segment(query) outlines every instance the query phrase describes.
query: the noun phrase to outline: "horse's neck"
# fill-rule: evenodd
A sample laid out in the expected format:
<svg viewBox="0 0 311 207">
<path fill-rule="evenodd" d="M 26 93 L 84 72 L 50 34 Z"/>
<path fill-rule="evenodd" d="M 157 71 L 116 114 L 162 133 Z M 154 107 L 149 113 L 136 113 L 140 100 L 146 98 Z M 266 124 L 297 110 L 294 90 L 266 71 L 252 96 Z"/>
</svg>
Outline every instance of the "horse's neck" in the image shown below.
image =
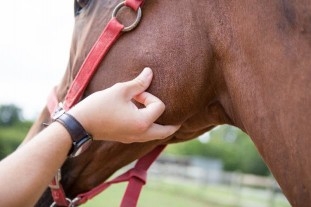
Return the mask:
<svg viewBox="0 0 311 207">
<path fill-rule="evenodd" d="M 289 0 L 285 5 L 266 5 L 266 9 L 261 5 L 253 5 L 239 10 L 235 8 L 244 8 L 239 5 L 233 5 L 227 14 L 230 18 L 230 29 L 227 33 L 231 39 L 221 63 L 223 74 L 227 88 L 227 95 L 222 101 L 230 116 L 237 126 L 245 130 L 252 138 L 263 157 L 286 194 L 294 206 L 303 206 L 310 202 L 311 176 L 306 173 L 311 169 L 311 162 L 307 160 L 311 155 L 306 146 L 309 146 L 309 138 L 311 131 L 307 120 L 311 115 L 310 107 L 311 103 L 310 89 L 311 85 L 311 62 L 310 58 L 311 50 L 311 24 L 305 25 L 306 17 L 296 12 L 299 7 L 291 4 Z M 309 13 L 309 9 L 304 13 Z"/>
<path fill-rule="evenodd" d="M 268 117 L 279 125 L 272 130 L 290 131 L 291 126 L 302 118 L 301 111 L 304 111 L 304 115 L 310 115 L 309 110 L 310 99 L 308 95 L 309 91 L 311 79 L 311 61 L 310 57 L 311 47 L 311 31 L 311 24 L 305 25 L 305 19 L 298 21 L 297 5 L 291 9 L 293 21 L 283 10 L 285 6 L 290 7 L 289 3 L 281 5 L 269 5 L 268 13 L 264 12 L 259 9 L 262 5 L 254 6 L 253 10 L 249 7 L 241 12 L 233 18 L 236 13 L 231 13 L 230 27 L 231 44 L 227 51 L 227 55 L 222 63 L 225 80 L 236 113 L 232 115 L 233 119 L 239 121 L 239 126 L 250 132 L 254 130 L 246 124 L 248 119 L 251 126 L 255 123 L 261 124 L 259 119 Z M 276 114 L 282 114 L 286 112 L 291 111 L 277 120 Z M 246 110 L 240 102 L 247 104 L 252 109 Z M 254 13 L 245 19 L 243 13 Z M 241 101 L 238 96 L 244 96 Z"/>
<path fill-rule="evenodd" d="M 293 206 L 302 206 L 311 201 L 311 176 L 307 173 L 311 168 L 311 163 L 309 159 L 311 155 L 309 148 L 310 144 L 310 136 L 311 132 L 308 119 L 311 117 L 311 112 L 310 108 L 311 102 L 310 90 L 311 86 L 311 70 L 305 67 L 305 65 L 310 65 L 307 60 L 302 59 L 302 62 L 297 61 L 290 61 L 285 58 L 277 58 L 276 62 L 283 63 L 278 65 L 264 66 L 269 63 L 254 63 L 250 62 L 248 66 L 242 64 L 238 64 L 230 70 L 237 70 L 228 75 L 228 86 L 231 108 L 232 115 L 235 124 L 246 131 L 251 137 L 265 161 L 281 186 L 284 192 L 291 201 Z M 286 68 L 291 69 L 292 73 L 287 72 Z M 296 68 L 292 65 L 296 62 Z"/>
</svg>

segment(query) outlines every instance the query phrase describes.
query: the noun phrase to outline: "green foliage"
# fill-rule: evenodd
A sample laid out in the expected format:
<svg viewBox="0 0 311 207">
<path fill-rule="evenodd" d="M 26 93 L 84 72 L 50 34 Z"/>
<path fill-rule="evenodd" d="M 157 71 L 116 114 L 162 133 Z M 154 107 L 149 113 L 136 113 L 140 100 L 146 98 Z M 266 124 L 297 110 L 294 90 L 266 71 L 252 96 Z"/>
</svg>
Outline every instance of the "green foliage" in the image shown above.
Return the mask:
<svg viewBox="0 0 311 207">
<path fill-rule="evenodd" d="M 22 122 L 24 123 L 19 123 L 12 126 L 5 127 L 1 126 L 0 129 L 0 160 L 7 156 L 7 155 L 11 153 L 16 149 L 23 139 L 27 133 L 31 125 L 31 122 Z"/>
<path fill-rule="evenodd" d="M 0 160 L 7 156 L 9 154 L 13 152 L 19 145 L 26 135 L 28 131 L 32 124 L 32 122 L 28 121 L 23 121 L 21 118 L 21 110 L 17 107 L 13 105 L 7 105 L 3 106 L 0 106 L 0 120 L 1 118 L 0 125 Z M 6 113 L 5 110 L 9 110 Z"/>
<path fill-rule="evenodd" d="M 17 123 L 21 121 L 21 109 L 18 107 L 12 104 L 7 104 L 9 105 L 4 105 L 0 106 L 0 126 L 9 126 Z"/>
<path fill-rule="evenodd" d="M 210 158 L 216 158 L 222 160 L 224 166 L 224 170 L 229 171 L 240 171 L 246 173 L 250 173 L 260 175 L 268 175 L 269 171 L 255 147 L 253 143 L 249 137 L 239 129 L 230 126 L 224 125 L 216 128 L 207 134 L 204 135 L 205 139 L 202 138 L 203 142 L 197 139 L 187 142 L 177 144 L 169 146 L 166 152 L 168 153 L 184 155 L 190 155 L 202 156 Z"/>
</svg>

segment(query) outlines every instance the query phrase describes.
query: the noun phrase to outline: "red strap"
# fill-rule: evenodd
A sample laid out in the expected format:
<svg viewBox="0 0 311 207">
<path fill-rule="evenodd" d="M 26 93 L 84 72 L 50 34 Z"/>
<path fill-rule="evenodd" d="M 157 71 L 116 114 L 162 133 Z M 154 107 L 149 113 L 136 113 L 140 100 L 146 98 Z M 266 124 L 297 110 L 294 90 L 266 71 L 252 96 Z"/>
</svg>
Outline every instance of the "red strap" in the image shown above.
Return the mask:
<svg viewBox="0 0 311 207">
<path fill-rule="evenodd" d="M 135 11 L 137 11 L 139 7 L 143 4 L 144 0 L 126 0 L 125 3 L 125 5 L 131 8 Z"/>
<path fill-rule="evenodd" d="M 138 198 L 143 185 L 146 183 L 147 171 L 151 165 L 163 150 L 166 145 L 162 145 L 157 147 L 153 150 L 138 160 L 134 167 L 128 171 L 110 181 L 103 183 L 90 191 L 86 193 L 80 194 L 76 197 L 80 199 L 76 204 L 80 205 L 86 202 L 94 197 L 103 191 L 111 185 L 111 184 L 129 181 L 127 188 L 122 200 L 121 207 L 135 207 L 137 203 Z"/>
<path fill-rule="evenodd" d="M 69 89 L 66 96 L 64 105 L 64 109 L 67 110 L 77 103 L 83 94 L 85 89 L 96 70 L 97 70 L 98 66 L 113 44 L 117 40 L 121 33 L 124 26 L 118 22 L 116 18 L 112 18 L 107 25 L 100 36 L 97 41 L 92 48 L 89 53 L 82 65 L 79 71 Z M 125 5 L 130 7 L 136 11 L 143 4 L 144 0 L 126 0 Z"/>
<path fill-rule="evenodd" d="M 65 98 L 64 109 L 67 110 L 77 103 L 82 96 L 86 87 L 94 74 L 103 58 L 120 35 L 124 26 L 118 22 L 115 18 L 112 18 L 90 51 L 69 89 Z M 73 204 L 84 204 L 87 200 L 92 198 L 104 190 L 112 184 L 125 181 L 129 181 L 129 183 L 122 201 L 121 207 L 135 207 L 141 190 L 146 181 L 147 170 L 161 152 L 166 146 L 159 146 L 151 152 L 138 160 L 134 168 L 122 175 L 111 181 L 109 181 L 100 185 L 89 192 L 77 196 L 78 200 Z M 68 205 L 65 194 L 61 185 L 60 184 L 55 188 L 51 188 L 53 197 L 57 205 Z M 49 97 L 48 107 L 51 114 L 52 115 L 57 106 L 58 101 L 55 89 Z M 144 0 L 126 0 L 125 5 L 130 7 L 136 11 L 142 4 Z"/>
<path fill-rule="evenodd" d="M 102 59 L 109 50 L 113 44 L 119 37 L 124 26 L 118 22 L 115 18 L 112 18 L 90 51 L 69 89 L 65 98 L 64 109 L 67 110 L 77 103 L 83 94 L 85 89 L 93 75 L 97 69 Z"/>
<path fill-rule="evenodd" d="M 122 202 L 120 206 L 123 207 L 136 207 L 137 203 L 142 187 L 145 183 L 146 182 L 145 180 L 137 179 L 137 177 L 133 176 L 132 176 L 129 181 L 125 194 L 124 194 Z M 157 147 L 149 153 L 143 157 L 138 160 L 134 168 L 135 169 L 139 171 L 145 171 L 147 174 L 147 171 L 151 165 L 156 159 L 164 149 L 167 145 L 162 145 Z"/>
<path fill-rule="evenodd" d="M 62 189 L 64 188 L 56 189 L 52 189 L 50 188 L 52 196 L 54 201 L 57 205 L 58 206 L 69 206 L 69 201 L 66 199 L 64 190 Z"/>
<path fill-rule="evenodd" d="M 102 59 L 116 40 L 119 37 L 124 26 L 118 22 L 115 18 L 112 18 L 92 48 L 87 57 L 83 63 L 78 73 L 70 87 L 65 98 L 65 102 L 64 109 L 67 110 L 73 106 L 81 97 L 92 76 L 95 72 L 99 63 L 100 63 Z M 68 202 L 65 195 L 63 188 L 58 181 L 54 181 L 58 178 L 54 178 L 51 185 L 55 187 L 50 188 L 52 193 L 53 198 L 55 202 L 58 206 L 68 206 Z M 58 105 L 58 100 L 56 94 L 56 86 L 49 96 L 47 105 L 52 117 Z"/>
<path fill-rule="evenodd" d="M 59 206 L 69 206 L 69 200 L 66 199 L 65 193 L 60 183 L 61 177 L 61 173 L 60 168 L 55 175 L 53 179 L 49 185 L 52 196 L 55 204 L 57 204 Z M 52 204 L 51 206 L 53 206 Z"/>
<path fill-rule="evenodd" d="M 84 193 L 78 195 L 77 198 L 79 198 L 79 200 L 76 204 L 81 205 L 79 204 L 83 204 L 94 197 L 102 192 L 106 189 L 112 184 L 115 184 L 128 181 L 132 176 L 138 177 L 145 180 L 146 178 L 146 172 L 138 172 L 133 168 L 128 171 L 124 173 L 110 181 L 105 182 L 94 188 L 91 191 Z"/>
</svg>

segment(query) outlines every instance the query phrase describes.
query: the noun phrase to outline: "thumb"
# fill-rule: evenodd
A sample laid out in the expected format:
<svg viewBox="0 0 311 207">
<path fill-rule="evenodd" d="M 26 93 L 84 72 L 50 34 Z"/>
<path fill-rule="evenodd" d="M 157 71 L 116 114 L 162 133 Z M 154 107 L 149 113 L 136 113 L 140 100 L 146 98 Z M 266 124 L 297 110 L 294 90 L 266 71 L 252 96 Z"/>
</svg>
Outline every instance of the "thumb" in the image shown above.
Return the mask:
<svg viewBox="0 0 311 207">
<path fill-rule="evenodd" d="M 145 91 L 149 86 L 151 82 L 153 75 L 152 71 L 149 67 L 145 68 L 144 69 L 136 78 L 132 80 L 127 82 L 128 89 L 127 91 L 129 97 L 132 98 L 137 95 Z"/>
</svg>

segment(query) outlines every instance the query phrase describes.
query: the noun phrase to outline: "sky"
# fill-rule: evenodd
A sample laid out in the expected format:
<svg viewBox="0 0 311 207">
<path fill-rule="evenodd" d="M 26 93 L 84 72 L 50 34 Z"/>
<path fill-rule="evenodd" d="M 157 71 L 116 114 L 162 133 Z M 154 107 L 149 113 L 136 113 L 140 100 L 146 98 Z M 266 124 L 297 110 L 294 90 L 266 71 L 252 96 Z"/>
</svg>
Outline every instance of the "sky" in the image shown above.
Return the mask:
<svg viewBox="0 0 311 207">
<path fill-rule="evenodd" d="M 69 57 L 69 51 L 74 21 L 73 10 L 73 0 L 55 0 L 51 1 L 39 0 L 29 0 L 27 1 L 19 0 L 2 1 L 2 8 L 0 14 L 0 105 L 13 103 L 22 109 L 26 119 L 34 119 L 40 112 L 44 106 L 48 95 L 53 86 L 59 83 L 65 71 Z"/>
</svg>

